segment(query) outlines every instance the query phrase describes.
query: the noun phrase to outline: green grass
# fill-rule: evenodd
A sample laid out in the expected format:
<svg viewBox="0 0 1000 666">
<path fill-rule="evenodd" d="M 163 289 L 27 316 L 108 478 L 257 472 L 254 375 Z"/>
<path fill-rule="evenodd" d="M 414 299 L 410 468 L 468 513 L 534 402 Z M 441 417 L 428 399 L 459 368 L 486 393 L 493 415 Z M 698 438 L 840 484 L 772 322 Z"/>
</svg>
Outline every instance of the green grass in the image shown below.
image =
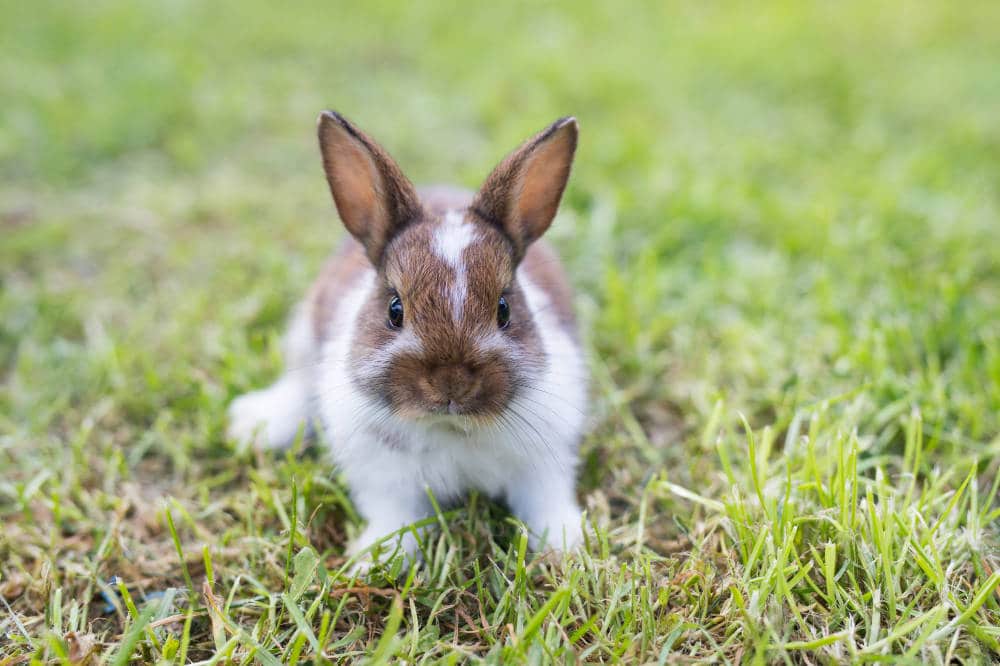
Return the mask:
<svg viewBox="0 0 1000 666">
<path fill-rule="evenodd" d="M 980 663 L 1000 659 L 998 463 L 1000 457 L 1000 13 L 995 3 L 707 4 L 623 9 L 620 4 L 468 5 L 371 3 L 290 9 L 271 3 L 104 3 L 7 3 L 0 20 L 0 664 L 68 662 L 85 654 L 102 663 L 386 661 L 812 663 L 892 661 Z M 415 180 L 476 184 L 517 141 L 561 114 L 576 114 L 583 128 L 577 165 L 554 235 L 576 280 L 594 376 L 593 431 L 584 444 L 579 492 L 597 531 L 581 555 L 556 563 L 526 552 L 523 529 L 482 496 L 444 515 L 419 570 L 364 585 L 345 576 L 344 545 L 362 527 L 335 473 L 313 449 L 272 456 L 235 448 L 223 438 L 225 405 L 234 395 L 270 381 L 281 368 L 277 348 L 285 317 L 341 234 L 323 181 L 313 134 L 319 109 L 340 109 L 385 143 Z"/>
</svg>

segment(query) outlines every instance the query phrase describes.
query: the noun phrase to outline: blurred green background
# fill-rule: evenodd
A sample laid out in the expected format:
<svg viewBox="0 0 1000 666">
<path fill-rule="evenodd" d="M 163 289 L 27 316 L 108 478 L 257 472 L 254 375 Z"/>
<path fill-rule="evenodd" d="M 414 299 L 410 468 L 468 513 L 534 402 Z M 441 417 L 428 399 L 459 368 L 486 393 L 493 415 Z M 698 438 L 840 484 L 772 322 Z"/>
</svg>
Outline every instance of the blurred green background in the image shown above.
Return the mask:
<svg viewBox="0 0 1000 666">
<path fill-rule="evenodd" d="M 907 419 L 918 413 L 929 436 L 919 473 L 977 467 L 986 487 L 995 476 L 1000 445 L 1000 11 L 999 3 L 449 3 L 358 3 L 178 2 L 2 3 L 0 11 L 0 516 L 18 536 L 0 544 L 11 574 L 69 558 L 64 532 L 48 532 L 52 521 L 100 539 L 125 485 L 135 484 L 190 508 L 231 504 L 244 522 L 204 512 L 197 517 L 224 544 L 281 530 L 264 497 L 286 497 L 290 478 L 323 478 L 330 472 L 319 459 L 261 462 L 221 438 L 224 406 L 233 395 L 269 381 L 281 367 L 276 348 L 285 316 L 342 234 L 320 168 L 314 135 L 316 114 L 327 107 L 341 111 L 385 145 L 414 181 L 477 185 L 507 150 L 560 115 L 577 115 L 583 131 L 571 184 L 552 234 L 575 278 L 595 372 L 594 434 L 585 444 L 581 496 L 624 545 L 634 532 L 643 487 L 657 473 L 712 498 L 729 492 L 715 447 L 718 429 L 738 448 L 737 414 L 782 434 L 803 410 L 823 407 L 822 433 L 858 432 L 862 476 L 903 456 Z M 699 522 L 698 508 L 667 495 L 656 499 L 648 538 L 674 539 Z M 347 507 L 317 543 L 337 552 L 353 523 Z M 173 555 L 165 535 L 135 533 L 134 552 Z M 248 569 L 267 581 L 256 551 L 220 565 L 221 576 Z M 105 574 L 129 558 L 84 549 L 83 559 Z M 319 485 L 306 492 L 307 508 L 345 501 Z M 65 573 L 66 599 L 82 591 L 87 576 Z M 25 598 L 24 612 L 40 612 L 47 602 Z M 176 565 L 155 574 L 177 583 Z"/>
</svg>

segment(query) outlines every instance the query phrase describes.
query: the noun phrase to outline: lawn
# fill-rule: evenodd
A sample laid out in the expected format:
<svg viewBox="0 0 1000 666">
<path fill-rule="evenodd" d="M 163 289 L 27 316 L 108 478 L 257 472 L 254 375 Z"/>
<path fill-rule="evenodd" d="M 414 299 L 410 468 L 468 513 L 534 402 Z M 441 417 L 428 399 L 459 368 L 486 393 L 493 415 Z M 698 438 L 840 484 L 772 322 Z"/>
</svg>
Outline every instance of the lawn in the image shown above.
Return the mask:
<svg viewBox="0 0 1000 666">
<path fill-rule="evenodd" d="M 291 663 L 374 661 L 817 663 L 892 661 L 981 663 L 1000 659 L 1000 53 L 998 3 L 657 3 L 469 4 L 377 2 L 288 6 L 258 2 L 5 3 L 0 10 L 0 567 L 0 663 Z M 477 185 L 507 150 L 560 115 L 577 115 L 582 131 L 573 178 L 551 234 L 574 278 L 593 378 L 592 430 L 582 447 L 579 495 L 595 531 L 583 552 L 560 561 L 527 552 L 524 529 L 484 496 L 442 515 L 420 566 L 407 574 L 390 565 L 365 583 L 345 574 L 344 544 L 363 527 L 336 472 L 308 441 L 281 455 L 244 450 L 224 438 L 227 401 L 276 377 L 284 318 L 342 235 L 321 171 L 313 124 L 322 108 L 338 109 L 382 141 L 415 181 Z"/>
</svg>

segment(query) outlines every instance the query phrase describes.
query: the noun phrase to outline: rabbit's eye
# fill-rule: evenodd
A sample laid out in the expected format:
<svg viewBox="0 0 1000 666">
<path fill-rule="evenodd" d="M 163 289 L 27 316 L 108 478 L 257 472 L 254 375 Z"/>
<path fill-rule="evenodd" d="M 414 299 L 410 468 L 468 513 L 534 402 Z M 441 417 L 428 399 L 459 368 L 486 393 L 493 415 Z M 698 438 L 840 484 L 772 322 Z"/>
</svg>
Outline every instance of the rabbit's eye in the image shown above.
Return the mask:
<svg viewBox="0 0 1000 666">
<path fill-rule="evenodd" d="M 388 307 L 388 324 L 390 328 L 397 329 L 401 328 L 403 324 L 404 311 L 402 302 L 398 295 L 391 297 Z"/>
<path fill-rule="evenodd" d="M 497 316 L 498 326 L 502 329 L 506 328 L 509 324 L 510 320 L 510 308 L 504 296 L 501 296 L 498 301 Z"/>
</svg>

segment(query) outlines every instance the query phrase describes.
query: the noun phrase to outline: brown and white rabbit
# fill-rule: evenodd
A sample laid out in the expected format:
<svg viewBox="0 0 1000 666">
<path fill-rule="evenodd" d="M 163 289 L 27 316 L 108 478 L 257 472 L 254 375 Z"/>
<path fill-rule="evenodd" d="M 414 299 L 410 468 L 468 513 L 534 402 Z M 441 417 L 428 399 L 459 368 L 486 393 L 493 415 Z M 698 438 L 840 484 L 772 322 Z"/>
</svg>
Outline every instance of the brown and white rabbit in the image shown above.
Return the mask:
<svg viewBox="0 0 1000 666">
<path fill-rule="evenodd" d="M 318 132 L 325 173 L 339 214 L 351 237 L 325 267 L 294 315 L 286 341 L 286 373 L 270 387 L 238 397 L 229 407 L 230 437 L 272 448 L 288 447 L 302 428 L 317 420 L 349 485 L 352 498 L 369 524 L 350 549 L 356 554 L 403 527 L 433 514 L 427 488 L 442 502 L 454 502 L 472 488 L 503 500 L 528 527 L 532 548 L 572 549 L 581 539 L 581 513 L 575 498 L 575 470 L 586 408 L 586 369 L 571 307 L 572 293 L 555 253 L 540 239 L 554 218 L 569 175 L 577 139 L 576 119 L 561 118 L 508 155 L 493 171 L 477 194 L 445 186 L 417 191 L 385 150 L 338 113 L 327 111 L 319 117 Z M 400 543 L 409 556 L 415 555 L 416 540 L 406 531 Z"/>
</svg>

